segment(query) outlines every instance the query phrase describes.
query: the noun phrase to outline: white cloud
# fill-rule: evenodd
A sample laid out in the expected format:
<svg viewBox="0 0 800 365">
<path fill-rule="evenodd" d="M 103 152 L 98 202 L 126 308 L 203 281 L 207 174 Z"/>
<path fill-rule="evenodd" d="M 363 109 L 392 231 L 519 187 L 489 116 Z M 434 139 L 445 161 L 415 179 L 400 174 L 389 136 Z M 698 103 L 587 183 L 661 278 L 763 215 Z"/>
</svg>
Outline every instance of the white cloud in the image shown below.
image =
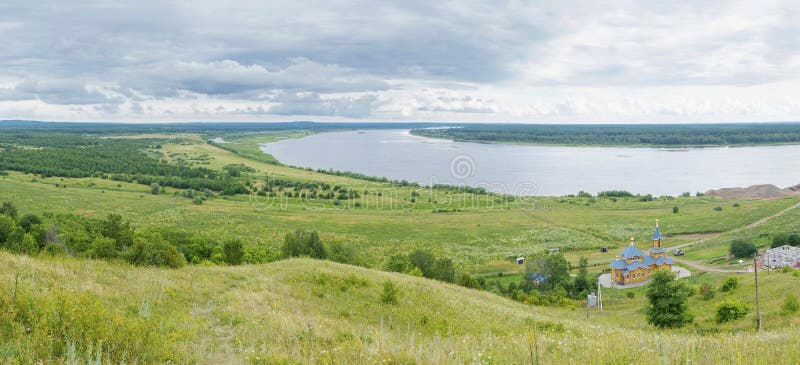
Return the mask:
<svg viewBox="0 0 800 365">
<path fill-rule="evenodd" d="M 674 2 L 633 2 L 610 5 L 590 1 L 522 3 L 516 2 L 441 2 L 361 3 L 337 0 L 316 3 L 237 1 L 223 3 L 207 0 L 165 3 L 153 0 L 112 4 L 98 0 L 81 0 L 58 6 L 19 2 L 0 3 L 0 41 L 6 46 L 0 56 L 0 119 L 24 118 L 66 120 L 280 120 L 297 117 L 325 120 L 396 120 L 538 122 L 651 122 L 800 120 L 800 5 L 792 1 Z"/>
</svg>

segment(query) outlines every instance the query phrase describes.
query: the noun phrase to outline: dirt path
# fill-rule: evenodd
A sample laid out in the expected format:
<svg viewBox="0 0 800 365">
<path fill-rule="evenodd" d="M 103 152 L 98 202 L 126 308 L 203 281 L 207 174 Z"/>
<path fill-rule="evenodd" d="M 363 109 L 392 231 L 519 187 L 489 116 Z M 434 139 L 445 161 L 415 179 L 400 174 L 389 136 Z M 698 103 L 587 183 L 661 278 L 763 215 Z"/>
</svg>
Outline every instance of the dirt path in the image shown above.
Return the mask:
<svg viewBox="0 0 800 365">
<path fill-rule="evenodd" d="M 675 262 L 685 264 L 685 265 L 697 270 L 709 272 L 734 273 L 746 273 L 751 271 L 747 269 L 723 269 L 715 267 L 704 265 L 699 263 L 695 261 L 684 259 L 676 257 L 672 257 Z"/>
<path fill-rule="evenodd" d="M 725 233 L 731 233 L 746 229 L 750 229 L 758 226 L 773 218 L 780 216 L 796 208 L 800 207 L 800 202 L 795 204 L 776 213 L 760 219 L 746 226 L 720 233 L 697 240 L 669 247 L 669 250 L 673 251 L 676 249 L 682 248 L 704 242 L 710 239 L 716 238 Z M 730 269 L 722 269 L 704 265 L 694 261 L 677 257 L 672 258 L 677 262 L 682 263 L 690 267 L 700 270 L 714 272 L 723 272 L 738 273 L 749 272 L 745 269 L 738 270 Z"/>
</svg>

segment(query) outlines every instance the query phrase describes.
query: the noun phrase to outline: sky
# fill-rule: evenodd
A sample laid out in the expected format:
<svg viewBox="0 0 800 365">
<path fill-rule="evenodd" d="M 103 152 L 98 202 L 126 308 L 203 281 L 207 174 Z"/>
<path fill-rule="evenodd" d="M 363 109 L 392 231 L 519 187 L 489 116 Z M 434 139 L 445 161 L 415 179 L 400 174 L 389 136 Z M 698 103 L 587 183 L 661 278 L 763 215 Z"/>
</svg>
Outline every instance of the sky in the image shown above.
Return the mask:
<svg viewBox="0 0 800 365">
<path fill-rule="evenodd" d="M 80 0 L 62 1 L 0 1 L 0 119 L 147 122 L 200 121 L 390 121 L 572 123 L 650 123 L 784 121 L 800 121 L 800 2 L 794 1 L 448 1 L 235 1 L 94 1 Z"/>
</svg>

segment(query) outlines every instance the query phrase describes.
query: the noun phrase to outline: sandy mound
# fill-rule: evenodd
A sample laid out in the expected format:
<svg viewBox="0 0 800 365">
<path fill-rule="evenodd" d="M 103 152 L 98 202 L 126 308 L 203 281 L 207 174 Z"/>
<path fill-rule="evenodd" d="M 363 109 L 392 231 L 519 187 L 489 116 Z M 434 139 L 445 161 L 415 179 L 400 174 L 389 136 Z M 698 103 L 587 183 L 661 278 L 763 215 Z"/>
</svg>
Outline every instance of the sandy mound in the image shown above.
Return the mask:
<svg viewBox="0 0 800 365">
<path fill-rule="evenodd" d="M 774 198 L 797 194 L 800 194 L 798 191 L 794 191 L 790 188 L 782 189 L 770 184 L 765 184 L 761 185 L 755 185 L 745 188 L 724 188 L 706 191 L 704 195 L 709 196 L 730 199 L 753 198 Z"/>
</svg>

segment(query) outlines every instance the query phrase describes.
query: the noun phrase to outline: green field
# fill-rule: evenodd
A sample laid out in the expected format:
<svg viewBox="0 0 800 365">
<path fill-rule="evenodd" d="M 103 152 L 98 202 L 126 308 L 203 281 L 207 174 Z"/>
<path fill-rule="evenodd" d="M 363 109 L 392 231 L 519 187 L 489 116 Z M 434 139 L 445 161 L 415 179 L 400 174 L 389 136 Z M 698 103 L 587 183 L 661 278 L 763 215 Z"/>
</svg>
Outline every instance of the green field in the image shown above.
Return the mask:
<svg viewBox="0 0 800 365">
<path fill-rule="evenodd" d="M 180 195 L 185 190 L 166 186 L 153 196 L 150 186 L 98 177 L 73 178 L 9 172 L 0 178 L 0 201 L 13 201 L 21 214 L 65 213 L 100 219 L 111 213 L 120 213 L 138 230 L 170 230 L 216 239 L 240 238 L 248 249 L 259 248 L 279 257 L 285 234 L 298 229 L 316 230 L 326 245 L 341 244 L 353 248 L 365 268 L 309 259 L 293 259 L 253 265 L 219 266 L 209 263 L 174 269 L 135 267 L 120 261 L 100 261 L 42 254 L 31 257 L 0 252 L 0 301 L 7 325 L 0 324 L 0 358 L 19 363 L 85 361 L 101 355 L 102 362 L 253 363 L 561 363 L 568 362 L 757 363 L 752 354 L 770 352 L 764 363 L 790 363 L 800 359 L 795 340 L 800 316 L 781 311 L 786 295 L 800 287 L 800 278 L 790 273 L 770 273 L 759 277 L 765 333 L 753 333 L 754 314 L 720 326 L 713 321 L 715 305 L 732 297 L 754 306 L 752 274 L 739 274 L 740 288 L 707 300 L 696 295 L 689 299 L 695 323 L 680 330 L 660 330 L 646 325 L 644 309 L 647 305 L 643 288 L 604 291 L 605 312 L 585 309 L 579 299 L 560 306 L 529 306 L 494 294 L 403 274 L 382 272 L 389 256 L 422 248 L 452 260 L 458 271 L 507 285 L 520 280 L 525 267 L 512 263 L 515 256 L 534 258 L 558 247 L 573 266 L 582 256 L 589 259 L 589 272 L 600 273 L 633 236 L 640 248 L 646 248 L 657 218 L 668 247 L 698 241 L 685 248 L 687 259 L 722 268 L 731 267 L 724 258 L 731 240 L 744 237 L 763 247 L 774 233 L 800 229 L 800 209 L 792 209 L 751 228 L 747 226 L 800 203 L 800 197 L 753 200 L 729 200 L 700 197 L 661 197 L 649 202 L 635 198 L 573 197 L 513 197 L 374 181 L 283 166 L 258 150 L 259 143 L 306 135 L 309 131 L 273 131 L 263 133 L 221 134 L 227 143 L 212 146 L 205 139 L 219 136 L 190 133 L 163 139 L 163 135 L 140 136 L 160 143 L 144 152 L 169 163 L 219 170 L 231 165 L 247 166 L 240 179 L 253 186 L 277 179 L 336 185 L 361 193 L 336 205 L 332 201 L 285 195 L 292 187 L 275 196 L 217 194 L 199 204 Z M 718 289 L 729 274 L 696 272 L 686 281 L 695 289 L 705 282 Z M 399 301 L 395 306 L 380 302 L 380 293 L 386 279 L 399 286 Z M 138 137 L 127 132 L 122 138 Z"/>
</svg>

